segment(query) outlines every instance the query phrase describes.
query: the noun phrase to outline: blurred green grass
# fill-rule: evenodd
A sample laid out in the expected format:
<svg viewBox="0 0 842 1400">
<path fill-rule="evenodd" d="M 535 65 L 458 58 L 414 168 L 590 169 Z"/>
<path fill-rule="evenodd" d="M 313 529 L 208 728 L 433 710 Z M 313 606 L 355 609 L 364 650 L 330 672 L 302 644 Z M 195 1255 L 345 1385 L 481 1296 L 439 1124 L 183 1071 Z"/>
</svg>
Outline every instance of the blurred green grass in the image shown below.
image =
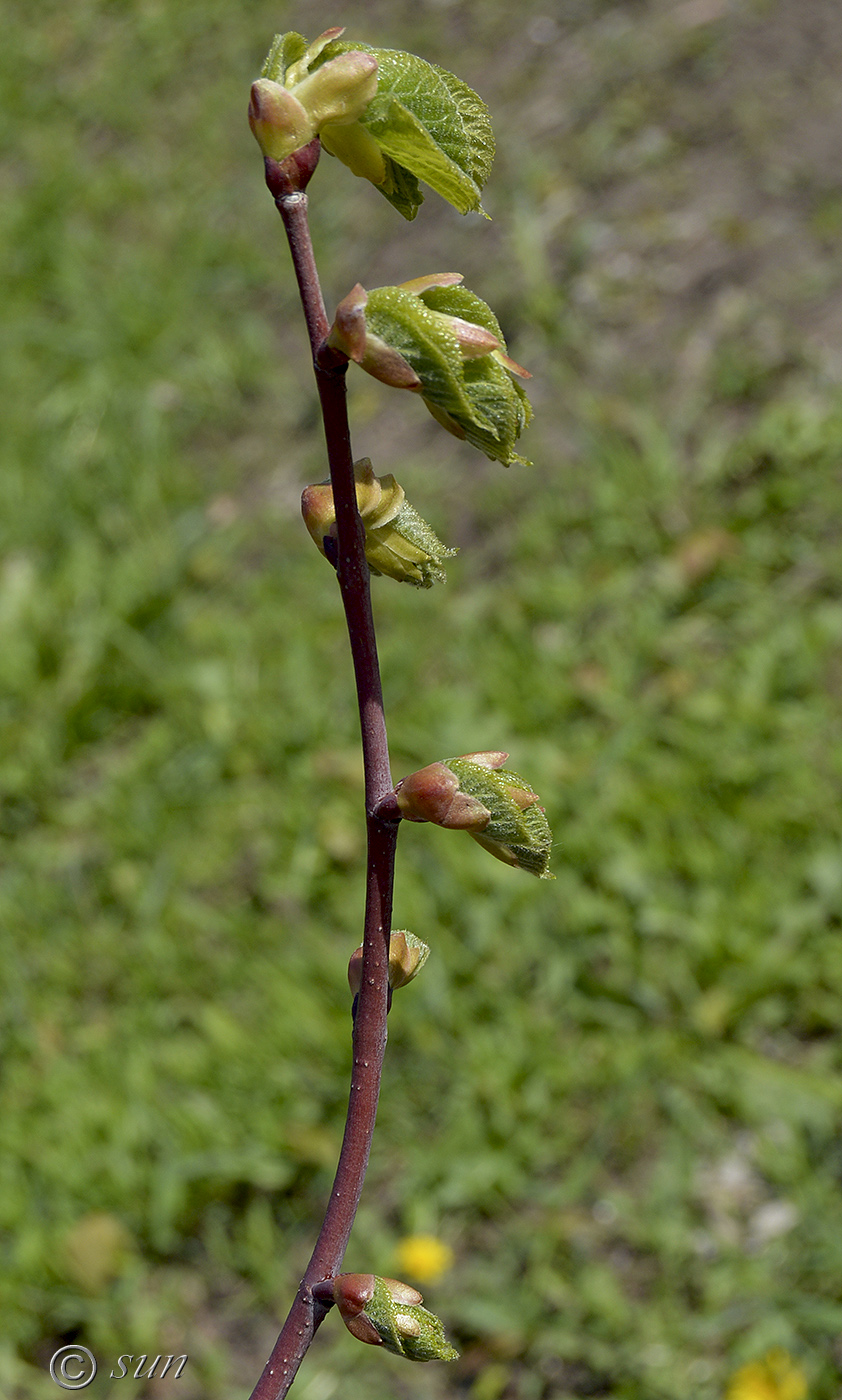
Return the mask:
<svg viewBox="0 0 842 1400">
<path fill-rule="evenodd" d="M 840 773 L 842 410 L 837 384 L 797 317 L 766 323 L 765 285 L 746 276 L 739 303 L 653 301 L 648 267 L 603 262 L 628 220 L 620 195 L 639 168 L 666 208 L 704 136 L 687 126 L 694 97 L 727 80 L 736 45 L 761 21 L 749 5 L 727 24 L 672 26 L 667 6 L 572 4 L 555 18 L 530 0 L 515 19 L 499 4 L 253 5 L 245 17 L 223 4 L 91 3 L 11 8 L 3 49 L 2 352 L 4 431 L 0 448 L 0 807 L 3 1070 L 0 1082 L 0 1388 L 16 1400 L 56 1394 L 44 1368 L 60 1341 L 79 1338 L 98 1354 L 189 1352 L 180 1394 L 248 1393 L 304 1265 L 330 1182 L 346 1106 L 350 1023 L 344 963 L 358 941 L 362 904 L 361 786 L 350 668 L 335 586 L 296 518 L 299 489 L 325 474 L 313 392 L 286 254 L 244 117 L 247 86 L 275 29 L 335 24 L 454 67 L 491 101 L 502 149 L 487 204 L 496 222 L 460 221 L 430 200 L 412 227 L 328 160 L 313 181 L 313 221 L 329 304 L 350 287 L 456 266 L 501 312 L 514 355 L 534 368 L 533 469 L 504 472 L 446 438 L 415 403 L 364 382 L 350 385 L 356 449 L 405 481 L 410 498 L 460 552 L 447 586 L 422 596 L 378 580 L 375 598 L 396 774 L 437 756 L 502 745 L 541 792 L 558 838 L 555 885 L 541 887 L 446 833 L 408 829 L 400 842 L 396 918 L 434 946 L 425 975 L 395 1002 L 375 1153 L 348 1267 L 392 1271 L 397 1240 L 420 1229 L 451 1241 L 457 1265 L 429 1294 L 464 1355 L 454 1368 L 417 1368 L 361 1350 L 329 1322 L 301 1371 L 301 1398 L 470 1395 L 478 1400 L 720 1396 L 726 1375 L 775 1344 L 789 1347 L 808 1373 L 811 1400 L 833 1400 L 840 1384 L 840 1020 L 842 1013 Z M 816 259 L 809 295 L 778 248 L 797 305 L 831 285 L 834 258 Z M 798 227 L 827 245 L 827 198 L 817 180 Z M 640 349 L 647 308 L 664 342 Z"/>
</svg>

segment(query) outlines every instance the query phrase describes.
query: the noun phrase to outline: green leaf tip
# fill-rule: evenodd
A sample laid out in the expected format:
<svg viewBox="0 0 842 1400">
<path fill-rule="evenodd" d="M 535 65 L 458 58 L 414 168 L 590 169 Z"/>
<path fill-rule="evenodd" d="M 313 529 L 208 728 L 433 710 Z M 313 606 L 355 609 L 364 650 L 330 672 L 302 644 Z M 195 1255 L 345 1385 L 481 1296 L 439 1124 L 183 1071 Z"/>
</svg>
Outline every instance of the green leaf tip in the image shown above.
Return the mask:
<svg viewBox="0 0 842 1400">
<path fill-rule="evenodd" d="M 471 88 L 452 73 L 413 54 L 397 50 L 383 49 L 341 39 L 342 28 L 328 30 L 310 45 L 297 32 L 276 36 L 263 67 L 262 77 L 295 91 L 295 85 L 314 78 L 323 65 L 330 65 L 346 54 L 367 55 L 376 62 L 377 84 L 363 110 L 337 121 L 325 120 L 317 130 L 323 146 L 359 176 L 369 179 L 406 219 L 413 220 L 423 200 L 418 181 L 425 183 L 462 213 L 483 213 L 481 195 L 494 158 L 494 140 L 487 106 Z"/>
<path fill-rule="evenodd" d="M 480 297 L 462 286 L 460 274 L 432 274 L 395 286 L 380 287 L 368 292 L 358 284 L 339 305 L 327 342 L 384 383 L 420 393 L 433 416 L 450 432 L 507 466 L 515 462 L 529 464 L 515 450 L 515 443 L 531 419 L 531 406 L 518 380 L 531 376 L 507 354 L 502 331 L 492 311 Z"/>
</svg>

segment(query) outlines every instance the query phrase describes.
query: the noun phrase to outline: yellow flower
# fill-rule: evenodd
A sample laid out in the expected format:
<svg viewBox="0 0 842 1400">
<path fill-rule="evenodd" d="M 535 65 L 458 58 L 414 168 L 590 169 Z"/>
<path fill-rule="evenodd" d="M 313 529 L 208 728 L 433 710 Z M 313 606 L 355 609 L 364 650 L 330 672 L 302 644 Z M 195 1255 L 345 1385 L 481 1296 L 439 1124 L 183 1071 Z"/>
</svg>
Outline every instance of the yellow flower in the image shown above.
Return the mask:
<svg viewBox="0 0 842 1400">
<path fill-rule="evenodd" d="M 786 1350 L 780 1347 L 771 1349 L 762 1360 L 750 1363 L 740 1368 L 731 1378 L 726 1393 L 726 1400 L 806 1400 L 807 1388 L 805 1376 Z"/>
<path fill-rule="evenodd" d="M 437 1280 L 452 1267 L 454 1260 L 453 1252 L 449 1245 L 431 1235 L 421 1234 L 406 1237 L 400 1241 L 396 1252 L 401 1270 L 419 1281 L 426 1282 Z"/>
</svg>

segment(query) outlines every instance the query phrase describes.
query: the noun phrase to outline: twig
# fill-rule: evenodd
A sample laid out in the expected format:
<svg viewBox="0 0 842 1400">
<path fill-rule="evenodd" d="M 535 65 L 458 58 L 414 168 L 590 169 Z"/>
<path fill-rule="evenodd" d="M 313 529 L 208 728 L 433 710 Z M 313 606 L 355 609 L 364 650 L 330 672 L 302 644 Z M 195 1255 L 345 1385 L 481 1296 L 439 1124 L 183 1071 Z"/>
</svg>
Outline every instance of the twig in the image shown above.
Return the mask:
<svg viewBox="0 0 842 1400">
<path fill-rule="evenodd" d="M 385 1045 L 388 996 L 388 961 L 395 854 L 398 829 L 396 814 L 387 802 L 382 816 L 375 810 L 392 789 L 379 666 L 370 596 L 369 571 L 364 552 L 364 530 L 357 509 L 345 387 L 346 358 L 324 346 L 328 326 L 309 230 L 306 195 L 303 188 L 319 154 L 314 150 L 307 173 L 299 176 L 267 159 L 267 181 L 284 223 L 308 329 L 323 418 L 337 522 L 337 574 L 347 622 L 355 675 L 362 737 L 368 841 L 362 977 L 353 1035 L 353 1069 L 344 1137 L 329 1203 L 313 1253 L 282 1331 L 250 1400 L 283 1400 L 316 1331 L 328 1309 L 311 1295 L 313 1285 L 340 1272 L 363 1186 L 376 1114 Z"/>
</svg>

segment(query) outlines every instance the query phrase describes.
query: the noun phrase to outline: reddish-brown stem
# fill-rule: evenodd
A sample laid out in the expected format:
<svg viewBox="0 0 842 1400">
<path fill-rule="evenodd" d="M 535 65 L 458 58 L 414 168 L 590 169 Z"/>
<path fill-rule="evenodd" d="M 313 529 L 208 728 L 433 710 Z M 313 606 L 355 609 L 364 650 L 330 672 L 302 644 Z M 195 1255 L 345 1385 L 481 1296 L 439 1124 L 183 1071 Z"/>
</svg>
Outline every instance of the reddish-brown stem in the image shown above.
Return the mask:
<svg viewBox="0 0 842 1400">
<path fill-rule="evenodd" d="M 346 358 L 323 346 L 328 327 L 309 231 L 306 194 L 301 189 L 285 188 L 267 161 L 267 183 L 274 194 L 287 234 L 310 340 L 322 412 L 337 521 L 337 574 L 349 632 L 359 706 L 364 764 L 368 846 L 362 977 L 354 1026 L 352 1079 L 344 1137 L 330 1199 L 314 1250 L 283 1328 L 250 1400 L 283 1400 L 328 1306 L 312 1297 L 313 1285 L 340 1272 L 365 1178 L 376 1114 L 385 1044 L 388 995 L 388 960 L 395 854 L 399 816 L 387 802 L 379 813 L 376 808 L 392 790 L 382 693 L 370 596 L 369 571 L 364 552 L 364 532 L 357 508 L 345 389 Z"/>
</svg>

